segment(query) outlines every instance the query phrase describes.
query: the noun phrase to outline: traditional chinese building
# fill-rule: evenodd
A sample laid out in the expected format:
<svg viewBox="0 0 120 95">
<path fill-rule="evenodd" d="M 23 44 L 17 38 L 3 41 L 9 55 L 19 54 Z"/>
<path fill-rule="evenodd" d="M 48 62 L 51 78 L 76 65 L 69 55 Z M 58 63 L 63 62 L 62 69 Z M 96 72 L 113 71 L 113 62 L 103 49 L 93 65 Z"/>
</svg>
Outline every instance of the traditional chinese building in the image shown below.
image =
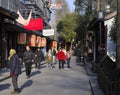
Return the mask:
<svg viewBox="0 0 120 95">
<path fill-rule="evenodd" d="M 0 31 L 1 29 L 0 36 L 0 68 L 2 68 L 6 67 L 6 62 L 9 54 L 9 50 L 12 48 L 16 49 L 16 50 L 20 57 L 22 57 L 23 53 L 25 49 L 25 45 L 32 45 L 30 46 L 34 48 L 37 47 L 41 47 L 41 46 L 43 42 L 39 43 L 36 42 L 41 41 L 41 40 L 37 38 L 41 38 L 42 40 L 42 32 L 37 30 L 37 31 L 25 29 L 20 23 L 16 22 L 16 18 L 17 20 L 19 16 L 17 13 L 17 10 L 19 10 L 22 16 L 26 19 L 28 16 L 31 8 L 34 9 L 32 15 L 33 19 L 34 18 L 40 17 L 43 18 L 43 23 L 44 27 L 42 28 L 50 28 L 49 24 L 48 23 L 50 19 L 50 13 L 49 9 L 46 5 L 48 1 L 40 0 L 35 1 L 29 0 L 1 0 L 0 3 Z M 29 2 L 30 4 L 26 3 Z M 30 37 L 32 38 L 29 38 Z"/>
</svg>

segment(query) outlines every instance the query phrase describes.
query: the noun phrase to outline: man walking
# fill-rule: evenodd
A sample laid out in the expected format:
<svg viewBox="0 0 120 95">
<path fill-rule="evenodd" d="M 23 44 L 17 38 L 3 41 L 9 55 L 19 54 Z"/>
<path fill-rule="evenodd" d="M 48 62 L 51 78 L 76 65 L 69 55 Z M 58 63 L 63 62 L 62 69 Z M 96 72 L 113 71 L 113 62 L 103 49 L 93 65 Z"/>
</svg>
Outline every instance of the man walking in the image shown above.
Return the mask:
<svg viewBox="0 0 120 95">
<path fill-rule="evenodd" d="M 39 47 L 35 53 L 35 67 L 39 69 L 40 69 L 41 65 L 42 57 L 43 59 L 43 54 L 41 50 L 40 49 Z"/>
<path fill-rule="evenodd" d="M 26 46 L 26 51 L 24 53 L 23 57 L 23 61 L 25 64 L 26 74 L 26 78 L 30 78 L 31 70 L 31 68 L 33 60 L 33 52 L 31 51 L 29 46 Z"/>
</svg>

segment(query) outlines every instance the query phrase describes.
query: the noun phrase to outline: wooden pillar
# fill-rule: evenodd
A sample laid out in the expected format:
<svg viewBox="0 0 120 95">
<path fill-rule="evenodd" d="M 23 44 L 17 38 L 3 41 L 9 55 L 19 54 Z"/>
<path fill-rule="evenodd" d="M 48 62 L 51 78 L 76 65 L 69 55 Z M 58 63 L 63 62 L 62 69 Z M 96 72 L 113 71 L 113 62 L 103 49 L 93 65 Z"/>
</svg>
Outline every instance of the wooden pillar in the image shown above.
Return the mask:
<svg viewBox="0 0 120 95">
<path fill-rule="evenodd" d="M 5 64 L 5 60 L 6 48 L 6 35 L 5 31 L 4 22 L 2 22 L 1 25 L 2 38 L 2 50 L 1 48 L 2 54 L 1 58 L 2 60 L 1 59 L 2 63 L 1 67 L 4 68 L 6 63 Z"/>
</svg>

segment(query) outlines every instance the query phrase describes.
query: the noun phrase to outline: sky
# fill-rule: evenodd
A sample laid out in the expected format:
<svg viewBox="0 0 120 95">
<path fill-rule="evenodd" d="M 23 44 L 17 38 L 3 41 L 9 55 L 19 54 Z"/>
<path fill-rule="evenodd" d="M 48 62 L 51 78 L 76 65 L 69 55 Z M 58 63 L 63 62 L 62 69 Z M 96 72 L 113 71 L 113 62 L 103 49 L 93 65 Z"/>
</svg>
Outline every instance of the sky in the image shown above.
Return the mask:
<svg viewBox="0 0 120 95">
<path fill-rule="evenodd" d="M 66 0 L 66 1 L 68 4 L 71 12 L 73 12 L 75 8 L 74 4 L 72 3 L 76 0 Z"/>
</svg>

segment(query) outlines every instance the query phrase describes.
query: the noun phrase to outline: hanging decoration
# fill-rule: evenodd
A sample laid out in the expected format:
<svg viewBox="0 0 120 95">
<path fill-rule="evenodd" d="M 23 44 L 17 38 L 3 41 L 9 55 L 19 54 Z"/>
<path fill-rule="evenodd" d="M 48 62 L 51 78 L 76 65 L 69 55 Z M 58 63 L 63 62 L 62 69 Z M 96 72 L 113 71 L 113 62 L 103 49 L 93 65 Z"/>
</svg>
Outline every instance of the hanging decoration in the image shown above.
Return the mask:
<svg viewBox="0 0 120 95">
<path fill-rule="evenodd" d="M 41 47 L 41 38 L 42 37 L 38 36 L 36 38 L 36 47 Z"/>
<path fill-rule="evenodd" d="M 41 18 L 33 18 L 35 19 L 30 19 L 30 21 L 28 25 L 24 26 L 25 29 L 32 30 L 43 30 L 43 19 Z"/>
<path fill-rule="evenodd" d="M 62 4 L 60 3 L 53 3 L 53 1 L 51 0 L 49 0 L 48 7 L 51 8 L 49 9 L 53 11 L 54 10 L 58 10 L 62 9 Z"/>
<path fill-rule="evenodd" d="M 43 37 L 41 39 L 41 47 L 45 47 L 46 45 L 46 39 L 47 38 Z"/>
<path fill-rule="evenodd" d="M 57 41 L 52 41 L 52 47 L 58 48 L 57 47 Z"/>
<path fill-rule="evenodd" d="M 18 43 L 19 44 L 26 44 L 26 33 L 19 33 L 18 36 L 18 41 L 17 39 Z"/>
<path fill-rule="evenodd" d="M 36 35 L 29 35 L 27 39 L 28 39 L 27 42 L 28 45 L 34 47 L 36 46 Z"/>
<path fill-rule="evenodd" d="M 41 18 L 31 18 L 32 14 L 32 10 L 31 10 L 27 19 L 24 19 L 20 13 L 19 9 L 17 12 L 17 14 L 20 16 L 15 20 L 19 23 L 22 24 L 25 29 L 31 30 L 35 31 L 33 30 L 42 30 L 43 28 L 43 19 Z"/>
</svg>

